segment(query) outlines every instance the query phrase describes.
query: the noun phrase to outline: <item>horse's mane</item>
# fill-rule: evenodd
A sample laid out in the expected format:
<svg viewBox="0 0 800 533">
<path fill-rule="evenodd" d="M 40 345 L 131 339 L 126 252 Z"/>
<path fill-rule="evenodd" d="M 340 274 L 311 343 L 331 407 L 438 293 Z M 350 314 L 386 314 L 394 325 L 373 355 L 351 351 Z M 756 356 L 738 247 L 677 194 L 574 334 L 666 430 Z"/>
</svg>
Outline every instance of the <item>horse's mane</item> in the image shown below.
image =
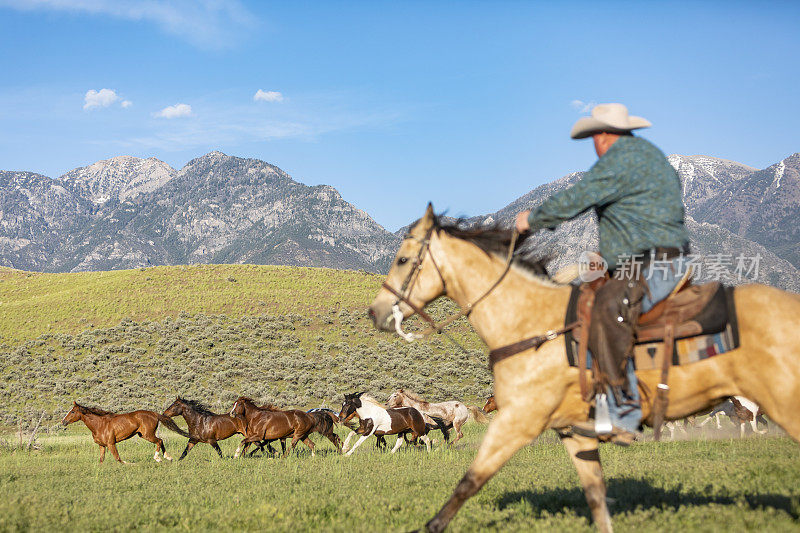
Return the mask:
<svg viewBox="0 0 800 533">
<path fill-rule="evenodd" d="M 388 409 L 388 407 L 378 401 L 373 397 L 368 395 L 361 395 L 359 399 L 363 402 L 369 403 L 378 407 L 380 407 L 384 409 Z"/>
<path fill-rule="evenodd" d="M 86 413 L 95 415 L 100 416 L 112 415 L 116 414 L 116 413 L 98 408 L 94 407 L 89 407 L 81 405 L 76 403 L 76 405 L 82 413 L 86 414 Z"/>
<path fill-rule="evenodd" d="M 404 395 L 411 399 L 419 402 L 428 403 L 428 402 L 414 392 L 406 389 L 401 389 L 397 392 L 401 392 Z"/>
<path fill-rule="evenodd" d="M 257 407 L 262 410 L 275 411 L 279 411 L 283 410 L 279 408 L 272 403 L 268 403 Z"/>
<path fill-rule="evenodd" d="M 471 242 L 487 253 L 506 259 L 513 235 L 513 230 L 501 226 L 499 222 L 486 225 L 468 223 L 463 217 L 452 222 L 445 221 L 441 215 L 436 215 L 434 219 L 434 228 L 441 230 L 453 237 Z M 517 253 L 532 233 L 519 234 L 515 244 L 513 264 L 547 280 L 552 281 L 545 266 L 550 257 L 543 257 L 534 250 L 524 252 L 523 254 Z"/>
<path fill-rule="evenodd" d="M 212 412 L 206 405 L 197 400 L 191 400 L 179 397 L 178 398 L 179 400 L 187 405 L 192 409 L 200 414 L 205 415 L 216 416 L 216 413 Z"/>
</svg>

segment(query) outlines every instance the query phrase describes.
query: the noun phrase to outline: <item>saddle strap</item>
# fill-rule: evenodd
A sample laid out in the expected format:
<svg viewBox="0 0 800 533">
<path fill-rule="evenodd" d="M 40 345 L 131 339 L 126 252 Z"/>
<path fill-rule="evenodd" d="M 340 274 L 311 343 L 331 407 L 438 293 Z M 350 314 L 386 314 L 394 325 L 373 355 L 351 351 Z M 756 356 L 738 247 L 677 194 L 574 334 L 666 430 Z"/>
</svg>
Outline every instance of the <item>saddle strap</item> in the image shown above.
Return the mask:
<svg viewBox="0 0 800 533">
<path fill-rule="evenodd" d="M 574 329 L 580 325 L 580 321 L 577 320 L 559 329 L 550 330 L 541 335 L 536 336 L 508 345 L 489 351 L 489 368 L 492 369 L 496 363 L 517 354 L 532 348 L 538 350 L 541 345 L 550 340 L 552 340 L 565 333 Z"/>
<path fill-rule="evenodd" d="M 668 395 L 669 391 L 668 380 L 669 369 L 673 358 L 674 342 L 674 325 L 672 321 L 668 321 L 665 325 L 664 337 L 663 341 L 664 345 L 662 365 L 660 380 L 657 386 L 657 391 L 653 406 L 653 416 L 654 438 L 657 442 L 660 440 L 662 426 L 668 405 Z"/>
</svg>

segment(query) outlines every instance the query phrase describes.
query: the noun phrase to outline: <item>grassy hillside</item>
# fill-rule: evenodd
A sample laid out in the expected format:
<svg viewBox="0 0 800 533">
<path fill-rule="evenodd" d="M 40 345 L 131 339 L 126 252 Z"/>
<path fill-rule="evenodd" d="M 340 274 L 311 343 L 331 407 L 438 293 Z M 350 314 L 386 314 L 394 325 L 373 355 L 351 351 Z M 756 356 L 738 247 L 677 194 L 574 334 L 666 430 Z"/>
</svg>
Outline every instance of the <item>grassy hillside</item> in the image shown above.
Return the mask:
<svg viewBox="0 0 800 533">
<path fill-rule="evenodd" d="M 453 334 L 471 351 L 466 355 L 442 337 L 409 344 L 390 334 L 376 332 L 364 311 L 378 290 L 382 277 L 360 272 L 310 268 L 241 265 L 152 267 L 140 270 L 67 274 L 44 274 L 0 270 L 0 360 L 0 423 L 12 424 L 33 420 L 43 410 L 49 414 L 47 421 L 57 420 L 73 399 L 115 410 L 146 408 L 160 410 L 177 394 L 205 401 L 218 410 L 226 410 L 238 394 L 247 394 L 285 406 L 337 405 L 344 392 L 363 388 L 382 398 L 397 387 L 408 387 L 436 399 L 459 398 L 477 403 L 490 392 L 491 381 L 481 343 L 463 320 L 452 328 Z M 444 300 L 434 305 L 432 312 L 441 316 L 454 308 Z"/>
</svg>

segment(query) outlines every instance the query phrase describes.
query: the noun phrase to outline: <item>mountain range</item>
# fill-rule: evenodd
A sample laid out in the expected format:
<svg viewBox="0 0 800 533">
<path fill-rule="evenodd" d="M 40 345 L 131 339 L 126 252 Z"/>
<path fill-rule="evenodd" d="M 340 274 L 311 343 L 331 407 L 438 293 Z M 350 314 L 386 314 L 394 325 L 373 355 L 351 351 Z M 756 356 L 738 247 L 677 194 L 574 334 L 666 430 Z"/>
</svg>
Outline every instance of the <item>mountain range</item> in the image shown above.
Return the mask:
<svg viewBox="0 0 800 533">
<path fill-rule="evenodd" d="M 342 199 L 337 190 L 327 185 L 309 186 L 299 183 L 277 167 L 260 160 L 234 157 L 215 151 L 188 162 L 180 171 L 157 159 L 119 156 L 73 170 L 56 179 L 29 172 L 0 171 L 0 265 L 25 270 L 59 272 L 135 268 L 166 264 L 229 263 L 281 264 L 386 271 L 404 230 L 392 234 L 373 220 L 368 214 Z M 739 163 L 706 156 L 668 156 L 682 180 L 687 223 L 694 252 L 707 256 L 718 254 L 760 256 L 760 281 L 799 292 L 800 244 L 800 154 L 794 154 L 762 171 Z M 529 246 L 546 252 L 553 270 L 575 260 L 582 250 L 597 248 L 597 230 L 593 213 L 588 213 L 550 232 L 539 232 Z M 584 173 L 576 172 L 534 189 L 498 211 L 470 219 L 474 222 L 510 224 L 517 212 L 535 207 L 551 194 L 578 181 Z M 721 278 L 733 283 L 740 282 L 732 264 L 724 266 Z"/>
</svg>

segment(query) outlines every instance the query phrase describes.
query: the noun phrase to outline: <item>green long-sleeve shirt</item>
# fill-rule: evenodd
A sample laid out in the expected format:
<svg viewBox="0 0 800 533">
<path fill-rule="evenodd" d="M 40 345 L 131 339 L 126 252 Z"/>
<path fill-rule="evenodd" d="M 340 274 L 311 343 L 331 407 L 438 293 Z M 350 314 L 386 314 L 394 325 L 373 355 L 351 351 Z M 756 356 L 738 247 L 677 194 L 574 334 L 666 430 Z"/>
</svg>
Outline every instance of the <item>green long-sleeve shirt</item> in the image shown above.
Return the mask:
<svg viewBox="0 0 800 533">
<path fill-rule="evenodd" d="M 544 228 L 554 229 L 560 223 L 578 216 L 593 207 L 598 217 L 600 254 L 605 258 L 612 270 L 616 268 L 619 258 L 646 251 L 654 247 L 682 247 L 689 239 L 684 223 L 684 212 L 680 179 L 662 152 L 647 140 L 632 136 L 621 136 L 576 184 L 551 196 L 531 213 L 528 220 L 532 231 Z"/>
</svg>

